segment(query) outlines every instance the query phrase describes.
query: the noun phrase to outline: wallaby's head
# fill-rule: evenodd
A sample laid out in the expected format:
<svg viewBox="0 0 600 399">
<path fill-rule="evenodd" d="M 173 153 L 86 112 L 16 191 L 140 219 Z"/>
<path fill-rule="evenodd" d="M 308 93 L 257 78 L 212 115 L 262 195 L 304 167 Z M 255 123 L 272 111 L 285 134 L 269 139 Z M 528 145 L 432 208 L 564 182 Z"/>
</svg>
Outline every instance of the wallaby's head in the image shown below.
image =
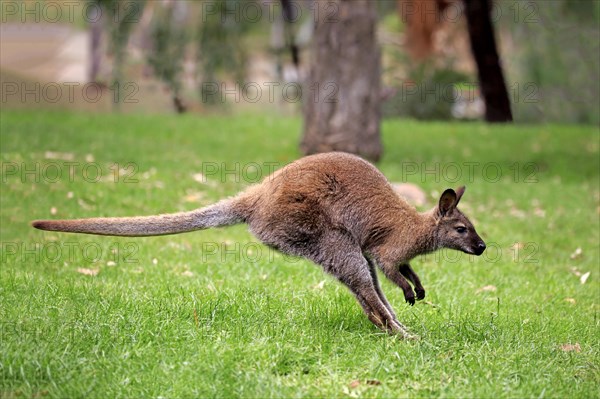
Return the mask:
<svg viewBox="0 0 600 399">
<path fill-rule="evenodd" d="M 438 206 L 434 210 L 434 216 L 437 222 L 435 234 L 436 234 L 436 240 L 441 247 L 459 250 L 469 254 L 481 255 L 487 247 L 484 242 L 477 233 L 473 225 L 469 220 L 457 207 L 460 200 L 465 191 L 465 187 L 461 187 L 455 191 L 452 189 L 448 189 L 441 195 Z"/>
</svg>

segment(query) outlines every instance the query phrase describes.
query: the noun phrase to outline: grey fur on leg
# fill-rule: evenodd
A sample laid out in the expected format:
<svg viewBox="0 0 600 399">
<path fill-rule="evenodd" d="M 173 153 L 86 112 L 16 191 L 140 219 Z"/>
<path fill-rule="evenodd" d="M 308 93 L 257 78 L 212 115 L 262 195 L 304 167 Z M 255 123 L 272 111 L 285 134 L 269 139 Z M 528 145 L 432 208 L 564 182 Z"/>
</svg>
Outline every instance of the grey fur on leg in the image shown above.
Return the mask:
<svg viewBox="0 0 600 399">
<path fill-rule="evenodd" d="M 372 260 L 367 257 L 365 257 L 368 263 L 369 270 L 370 272 L 375 289 L 380 299 L 384 304 L 393 317 L 395 321 L 399 322 L 395 313 L 392 307 L 385 296 L 381 290 L 378 279 L 377 275 L 376 268 Z"/>
<path fill-rule="evenodd" d="M 389 304 L 379 289 L 376 281 L 373 277 L 369 263 L 362 253 L 359 246 L 354 244 L 351 238 L 340 232 L 328 232 L 321 240 L 321 249 L 326 248 L 326 251 L 321 251 L 314 261 L 322 266 L 326 272 L 331 274 L 348 287 L 358 300 L 370 321 L 380 328 L 393 334 L 399 334 L 405 338 L 413 338 L 406 329 L 397 319 Z M 336 245 L 326 245 L 330 242 Z"/>
</svg>

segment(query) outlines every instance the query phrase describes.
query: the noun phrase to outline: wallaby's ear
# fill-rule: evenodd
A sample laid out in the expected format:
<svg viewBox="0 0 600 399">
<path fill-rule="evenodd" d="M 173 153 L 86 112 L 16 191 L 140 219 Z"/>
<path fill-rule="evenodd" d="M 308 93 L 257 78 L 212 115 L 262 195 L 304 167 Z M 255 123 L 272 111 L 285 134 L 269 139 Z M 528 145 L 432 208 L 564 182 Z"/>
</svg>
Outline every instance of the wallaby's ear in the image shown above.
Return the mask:
<svg viewBox="0 0 600 399">
<path fill-rule="evenodd" d="M 456 195 L 457 197 L 455 206 L 457 206 L 460 201 L 460 200 L 464 193 L 466 188 L 465 186 L 460 186 L 456 191 Z"/>
<path fill-rule="evenodd" d="M 439 213 L 442 217 L 449 213 L 453 209 L 455 208 L 458 201 L 457 197 L 457 193 L 452 189 L 448 189 L 443 192 L 440 198 L 438 208 Z"/>
</svg>

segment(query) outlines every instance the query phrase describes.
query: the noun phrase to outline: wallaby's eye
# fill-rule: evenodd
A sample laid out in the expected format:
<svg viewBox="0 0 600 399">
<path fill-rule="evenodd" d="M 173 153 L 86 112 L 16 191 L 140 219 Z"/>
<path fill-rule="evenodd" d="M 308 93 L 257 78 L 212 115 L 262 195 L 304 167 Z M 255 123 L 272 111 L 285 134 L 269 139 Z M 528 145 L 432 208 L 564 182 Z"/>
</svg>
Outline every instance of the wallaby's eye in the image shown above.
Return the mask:
<svg viewBox="0 0 600 399">
<path fill-rule="evenodd" d="M 455 228 L 458 233 L 465 233 L 467 229 L 465 229 L 467 228 L 463 226 L 459 226 Z"/>
</svg>

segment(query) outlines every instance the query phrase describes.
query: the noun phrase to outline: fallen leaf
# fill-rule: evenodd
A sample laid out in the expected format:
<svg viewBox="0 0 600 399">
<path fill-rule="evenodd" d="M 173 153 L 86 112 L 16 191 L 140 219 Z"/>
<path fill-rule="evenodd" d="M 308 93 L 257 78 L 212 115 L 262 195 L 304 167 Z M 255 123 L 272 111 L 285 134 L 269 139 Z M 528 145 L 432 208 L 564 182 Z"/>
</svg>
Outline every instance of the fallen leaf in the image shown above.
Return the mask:
<svg viewBox="0 0 600 399">
<path fill-rule="evenodd" d="M 195 324 L 198 329 L 199 323 L 199 321 L 197 313 L 196 308 L 194 308 L 193 312 Z"/>
<path fill-rule="evenodd" d="M 205 175 L 201 173 L 197 173 L 192 176 L 195 181 L 199 183 L 203 183 L 203 184 L 207 182 L 207 179 Z"/>
<path fill-rule="evenodd" d="M 67 194 L 67 196 L 65 196 L 69 199 L 72 199 L 74 196 L 73 192 L 71 191 L 70 190 Z"/>
<path fill-rule="evenodd" d="M 350 388 L 356 388 L 360 385 L 360 381 L 358 380 L 353 380 L 349 385 Z"/>
<path fill-rule="evenodd" d="M 74 159 L 74 154 L 72 153 L 65 153 L 49 151 L 45 151 L 45 158 L 48 159 L 57 159 L 61 160 L 70 161 Z"/>
<path fill-rule="evenodd" d="M 152 261 L 153 265 L 157 265 L 158 264 L 158 260 L 155 258 L 153 258 Z"/>
<path fill-rule="evenodd" d="M 439 305 L 433 303 L 429 301 L 424 301 L 420 302 L 420 303 L 431 306 L 434 308 L 439 308 Z"/>
<path fill-rule="evenodd" d="M 381 382 L 379 380 L 371 379 L 372 380 L 367 380 L 366 383 L 368 385 L 372 385 L 374 386 L 381 385 Z"/>
<path fill-rule="evenodd" d="M 573 298 L 565 298 L 565 301 L 572 304 L 576 304 L 576 300 Z"/>
<path fill-rule="evenodd" d="M 574 260 L 575 259 L 579 258 L 582 254 L 582 250 L 579 246 L 570 256 L 570 259 Z"/>
<path fill-rule="evenodd" d="M 511 216 L 522 219 L 526 217 L 526 213 L 524 211 L 517 208 L 511 208 L 510 213 Z"/>
<path fill-rule="evenodd" d="M 77 272 L 86 275 L 95 276 L 99 273 L 99 269 L 98 269 L 79 268 L 78 267 Z"/>
<path fill-rule="evenodd" d="M 155 175 L 157 171 L 156 168 L 152 167 L 147 171 L 143 172 L 141 175 L 143 179 L 148 180 L 151 176 Z"/>
<path fill-rule="evenodd" d="M 592 272 L 586 272 L 585 274 L 581 275 L 580 280 L 581 284 L 585 284 L 591 273 Z"/>
<path fill-rule="evenodd" d="M 89 153 L 85 155 L 85 161 L 89 163 L 94 162 L 95 160 L 94 156 L 92 156 L 94 155 L 93 154 L 89 154 Z"/>
<path fill-rule="evenodd" d="M 51 215 L 56 215 L 57 213 L 57 208 L 55 207 L 51 207 L 50 212 Z"/>
<path fill-rule="evenodd" d="M 93 208 L 93 206 L 92 206 L 82 199 L 80 197 L 77 201 L 78 204 L 82 209 L 87 210 L 92 210 Z"/>
<path fill-rule="evenodd" d="M 487 285 L 483 287 L 478 289 L 476 292 L 476 293 L 487 292 L 493 292 L 497 291 L 497 287 L 496 287 L 492 285 Z"/>
<path fill-rule="evenodd" d="M 524 244 L 521 242 L 516 242 L 510 247 L 513 251 L 518 250 L 522 250 L 524 248 Z"/>
<path fill-rule="evenodd" d="M 577 267 L 572 267 L 570 268 L 571 274 L 572 272 L 575 276 L 580 277 L 582 274 L 578 269 Z"/>
<path fill-rule="evenodd" d="M 321 281 L 312 288 L 315 289 L 320 290 L 324 288 L 324 285 L 326 280 L 323 280 Z"/>
<path fill-rule="evenodd" d="M 112 267 L 117 265 L 116 264 L 114 261 L 108 261 L 107 263 L 107 267 L 108 266 Z"/>
<path fill-rule="evenodd" d="M 198 192 L 196 193 L 192 193 L 187 195 L 183 198 L 185 202 L 199 202 L 203 199 L 204 195 L 203 193 Z"/>
<path fill-rule="evenodd" d="M 182 271 L 181 275 L 187 277 L 193 277 L 194 275 L 194 273 L 188 270 L 187 270 L 183 272 Z"/>
<path fill-rule="evenodd" d="M 577 352 L 581 352 L 581 347 L 579 343 L 575 343 L 574 345 L 572 344 L 564 344 L 560 346 L 560 349 L 565 352 L 569 352 L 573 351 Z"/>
</svg>

